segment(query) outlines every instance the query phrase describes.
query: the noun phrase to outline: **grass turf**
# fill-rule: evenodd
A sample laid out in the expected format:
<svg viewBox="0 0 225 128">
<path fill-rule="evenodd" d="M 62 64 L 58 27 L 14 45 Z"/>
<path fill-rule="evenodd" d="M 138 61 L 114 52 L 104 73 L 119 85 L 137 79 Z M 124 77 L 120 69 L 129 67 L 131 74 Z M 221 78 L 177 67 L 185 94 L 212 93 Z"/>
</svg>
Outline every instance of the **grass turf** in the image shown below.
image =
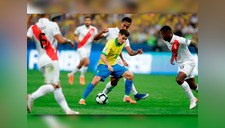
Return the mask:
<svg viewBox="0 0 225 128">
<path fill-rule="evenodd" d="M 136 88 L 139 93 L 149 93 L 149 97 L 143 100 L 138 101 L 136 104 L 123 103 L 123 99 L 125 88 L 123 79 L 120 80 L 118 84 L 108 95 L 109 99 L 109 103 L 105 105 L 98 105 L 95 100 L 96 95 L 104 89 L 109 79 L 108 77 L 105 82 L 101 82 L 95 87 L 86 100 L 87 105 L 83 106 L 78 104 L 80 98 L 81 98 L 84 91 L 86 87 L 91 81 L 93 77 L 94 73 L 92 72 L 87 72 L 85 75 L 85 79 L 86 83 L 84 86 L 79 84 L 79 77 L 80 73 L 77 73 L 74 78 L 74 83 L 71 87 L 68 82 L 67 72 L 60 72 L 60 80 L 64 95 L 67 101 L 69 106 L 74 110 L 80 112 L 80 115 L 135 115 L 139 114 L 144 115 L 198 115 L 198 105 L 194 110 L 189 110 L 189 100 L 187 96 L 181 87 L 179 87 L 175 80 L 176 76 L 174 75 L 147 75 L 135 74 L 134 79 L 134 84 Z M 45 96 L 35 100 L 33 105 L 31 115 L 41 114 L 51 114 L 64 115 L 64 112 L 57 103 L 54 98 L 53 92 Z M 44 84 L 44 78 L 40 72 L 35 70 L 27 70 L 27 93 L 29 94 L 37 90 L 40 86 Z M 194 95 L 198 97 L 197 93 L 193 91 Z M 198 84 L 198 77 L 196 77 L 196 81 Z M 131 98 L 134 99 L 133 95 L 131 93 Z"/>
</svg>

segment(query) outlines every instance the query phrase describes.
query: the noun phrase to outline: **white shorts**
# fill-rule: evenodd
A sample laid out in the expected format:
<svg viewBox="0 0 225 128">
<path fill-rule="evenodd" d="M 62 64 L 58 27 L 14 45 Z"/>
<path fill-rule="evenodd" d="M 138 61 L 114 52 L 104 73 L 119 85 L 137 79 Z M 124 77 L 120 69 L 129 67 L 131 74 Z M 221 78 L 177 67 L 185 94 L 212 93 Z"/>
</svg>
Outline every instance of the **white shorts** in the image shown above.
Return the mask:
<svg viewBox="0 0 225 128">
<path fill-rule="evenodd" d="M 90 50 L 88 49 L 83 48 L 79 48 L 77 51 L 79 55 L 80 59 L 81 62 L 84 58 L 87 58 L 85 57 L 89 58 L 90 54 Z"/>
<path fill-rule="evenodd" d="M 196 62 L 192 60 L 187 60 L 189 61 L 186 61 L 177 65 L 179 65 L 179 72 L 184 72 L 185 73 L 187 77 L 185 79 L 195 78 L 194 77 L 194 70 L 196 63 Z"/>
<path fill-rule="evenodd" d="M 48 84 L 53 84 L 58 85 L 60 73 L 59 66 L 59 62 L 57 61 L 52 61 L 52 62 L 46 65 L 39 68 L 39 71 L 42 72 L 43 76 L 44 74 L 44 80 L 45 78 L 44 82 Z"/>
</svg>

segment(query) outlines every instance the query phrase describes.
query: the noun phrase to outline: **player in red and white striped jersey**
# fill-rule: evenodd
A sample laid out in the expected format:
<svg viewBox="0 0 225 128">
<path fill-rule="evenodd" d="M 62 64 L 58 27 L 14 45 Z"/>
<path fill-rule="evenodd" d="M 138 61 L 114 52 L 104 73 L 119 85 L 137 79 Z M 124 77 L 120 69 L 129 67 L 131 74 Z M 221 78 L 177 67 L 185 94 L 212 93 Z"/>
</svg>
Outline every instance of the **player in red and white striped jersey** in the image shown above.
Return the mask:
<svg viewBox="0 0 225 128">
<path fill-rule="evenodd" d="M 89 60 L 90 53 L 93 40 L 93 39 L 98 32 L 97 31 L 96 27 L 92 26 L 91 23 L 91 17 L 87 16 L 85 17 L 84 18 L 84 25 L 82 25 L 77 28 L 74 33 L 74 39 L 78 44 L 77 51 L 80 57 L 80 62 L 78 66 L 70 73 L 68 74 L 69 80 L 69 84 L 73 85 L 73 77 L 77 71 L 81 70 L 80 80 L 80 84 L 83 85 L 85 85 L 85 80 L 84 76 L 86 72 L 90 61 Z"/>
<path fill-rule="evenodd" d="M 60 73 L 59 68 L 59 64 L 57 52 L 57 42 L 61 44 L 69 44 L 73 47 L 74 47 L 74 43 L 70 40 L 66 39 L 62 36 L 58 26 L 57 23 L 49 21 L 49 15 L 47 14 L 39 14 L 40 19 L 39 20 L 35 25 L 30 26 L 27 33 L 27 40 L 33 39 L 35 42 L 38 53 L 38 67 L 40 72 L 43 73 L 45 80 L 45 85 L 43 85 L 37 90 L 31 94 L 27 96 L 27 109 L 29 114 L 34 100 L 45 95 L 49 93 L 54 92 L 54 96 L 56 100 L 61 107 L 65 112 L 67 114 L 79 114 L 79 112 L 76 112 L 70 109 L 68 105 L 62 92 L 62 90 L 59 79 L 59 75 Z"/>
<path fill-rule="evenodd" d="M 174 64 L 174 59 L 175 59 L 179 66 L 179 72 L 176 79 L 177 83 L 183 88 L 190 100 L 190 109 L 192 109 L 196 107 L 196 102 L 197 104 L 198 100 L 193 94 L 191 90 L 192 89 L 198 92 L 198 86 L 195 82 L 194 74 L 194 70 L 196 63 L 193 56 L 190 52 L 188 48 L 188 46 L 192 46 L 195 47 L 196 52 L 198 53 L 198 44 L 190 40 L 188 40 L 182 37 L 177 36 L 172 33 L 172 29 L 168 26 L 163 26 L 160 30 L 160 32 L 161 36 L 168 47 L 172 52 L 171 60 L 170 61 L 173 66 Z"/>
</svg>

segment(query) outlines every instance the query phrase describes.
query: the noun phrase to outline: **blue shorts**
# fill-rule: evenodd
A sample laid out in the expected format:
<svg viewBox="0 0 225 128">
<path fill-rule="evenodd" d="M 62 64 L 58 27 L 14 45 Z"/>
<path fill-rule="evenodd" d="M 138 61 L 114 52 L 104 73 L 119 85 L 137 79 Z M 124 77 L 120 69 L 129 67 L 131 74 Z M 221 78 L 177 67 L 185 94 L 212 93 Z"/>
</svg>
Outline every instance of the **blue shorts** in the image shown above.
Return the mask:
<svg viewBox="0 0 225 128">
<path fill-rule="evenodd" d="M 106 78 L 110 75 L 112 75 L 118 78 L 122 78 L 122 76 L 121 76 L 124 72 L 128 70 L 128 69 L 124 67 L 119 65 L 120 64 L 116 64 L 112 66 L 113 70 L 113 72 L 109 71 L 107 66 L 103 64 L 99 64 L 101 65 L 98 65 L 97 70 L 95 74 L 95 76 L 97 76 L 101 77 L 101 81 L 102 81 L 104 82 Z"/>
</svg>

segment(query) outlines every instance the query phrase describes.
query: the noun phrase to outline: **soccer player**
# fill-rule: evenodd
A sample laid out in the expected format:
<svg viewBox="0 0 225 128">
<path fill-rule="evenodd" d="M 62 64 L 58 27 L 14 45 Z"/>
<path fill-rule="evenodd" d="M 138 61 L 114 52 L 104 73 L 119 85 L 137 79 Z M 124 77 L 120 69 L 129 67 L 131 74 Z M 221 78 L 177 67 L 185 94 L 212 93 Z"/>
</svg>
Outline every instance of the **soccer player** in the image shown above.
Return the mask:
<svg viewBox="0 0 225 128">
<path fill-rule="evenodd" d="M 89 62 L 89 57 L 94 36 L 98 33 L 96 27 L 92 26 L 91 23 L 91 17 L 87 16 L 84 19 L 84 25 L 79 26 L 75 31 L 74 34 L 74 39 L 78 44 L 77 51 L 80 57 L 80 62 L 78 66 L 70 73 L 68 74 L 69 80 L 69 84 L 72 85 L 73 83 L 74 78 L 73 77 L 77 71 L 79 71 L 81 68 L 80 83 L 81 85 L 85 85 L 85 78 L 84 76 L 86 72 L 90 61 Z M 79 39 L 78 37 L 79 34 Z"/>
<path fill-rule="evenodd" d="M 125 83 L 125 93 L 124 102 L 130 102 L 131 104 L 135 104 L 136 102 L 131 99 L 129 95 L 131 90 L 133 81 L 133 77 L 134 75 L 126 68 L 116 63 L 116 61 L 121 52 L 130 33 L 126 30 L 125 29 L 121 29 L 119 32 L 118 37 L 114 39 L 109 40 L 106 44 L 104 48 L 100 57 L 99 63 L 94 77 L 92 81 L 86 88 L 81 99 L 80 98 L 79 104 L 84 105 L 86 105 L 85 101 L 86 97 L 90 94 L 93 89 L 98 83 L 100 81 L 104 81 L 110 74 L 117 78 L 125 77 L 127 79 Z"/>
<path fill-rule="evenodd" d="M 124 17 L 121 21 L 119 27 L 111 28 L 106 29 L 98 33 L 94 38 L 94 40 L 98 40 L 104 37 L 106 37 L 106 40 L 109 41 L 111 39 L 115 39 L 118 35 L 118 34 L 121 29 L 125 29 L 127 30 L 130 26 L 132 22 L 132 19 L 128 17 Z M 117 85 L 117 84 L 120 78 L 115 78 L 115 77 L 111 75 L 110 79 L 112 79 L 106 84 L 106 88 L 102 91 L 107 94 Z M 130 46 L 129 40 L 127 38 L 127 41 L 125 43 L 125 48 L 128 53 L 130 56 L 134 56 L 138 54 L 142 54 L 143 53 L 142 49 L 138 49 L 137 51 L 133 51 Z M 149 96 L 148 92 L 147 94 L 142 94 L 138 93 L 133 83 L 132 88 L 132 90 L 131 91 L 134 96 L 134 97 L 137 102 L 138 100 L 147 98 Z M 121 55 L 117 60 L 117 63 L 125 67 L 129 65 L 123 60 L 122 56 Z M 126 82 L 126 80 L 124 77 L 124 82 Z"/>
<path fill-rule="evenodd" d="M 58 26 L 57 23 L 49 21 L 49 15 L 47 14 L 39 14 L 40 19 L 39 20 L 36 24 L 31 26 L 28 30 L 27 35 L 27 40 L 33 39 L 35 42 L 38 53 L 38 66 L 39 70 L 43 75 L 45 79 L 45 84 L 43 85 L 37 90 L 31 94 L 27 95 L 27 110 L 29 114 L 34 100 L 43 96 L 49 93 L 53 92 L 54 94 L 55 99 L 61 107 L 65 112 L 67 114 L 79 114 L 79 112 L 74 111 L 70 109 L 68 105 L 62 92 L 62 90 L 59 79 L 60 72 L 59 69 L 59 64 L 57 52 L 57 42 L 61 44 L 69 44 L 73 47 L 74 47 L 74 43 L 70 40 L 66 39 L 62 36 Z"/>
<path fill-rule="evenodd" d="M 190 107 L 188 108 L 192 109 L 196 107 L 196 102 L 197 104 L 198 100 L 193 94 L 191 90 L 192 89 L 198 92 L 198 86 L 195 82 L 194 74 L 194 70 L 196 63 L 193 57 L 188 48 L 188 46 L 193 46 L 198 54 L 198 44 L 190 40 L 188 40 L 182 37 L 177 36 L 172 33 L 172 29 L 168 26 L 164 26 L 160 29 L 160 33 L 162 38 L 168 47 L 172 52 L 172 54 L 170 62 L 173 66 L 174 64 L 174 59 L 175 59 L 179 66 L 179 72 L 176 78 L 177 83 L 183 88 L 190 100 Z"/>
</svg>

